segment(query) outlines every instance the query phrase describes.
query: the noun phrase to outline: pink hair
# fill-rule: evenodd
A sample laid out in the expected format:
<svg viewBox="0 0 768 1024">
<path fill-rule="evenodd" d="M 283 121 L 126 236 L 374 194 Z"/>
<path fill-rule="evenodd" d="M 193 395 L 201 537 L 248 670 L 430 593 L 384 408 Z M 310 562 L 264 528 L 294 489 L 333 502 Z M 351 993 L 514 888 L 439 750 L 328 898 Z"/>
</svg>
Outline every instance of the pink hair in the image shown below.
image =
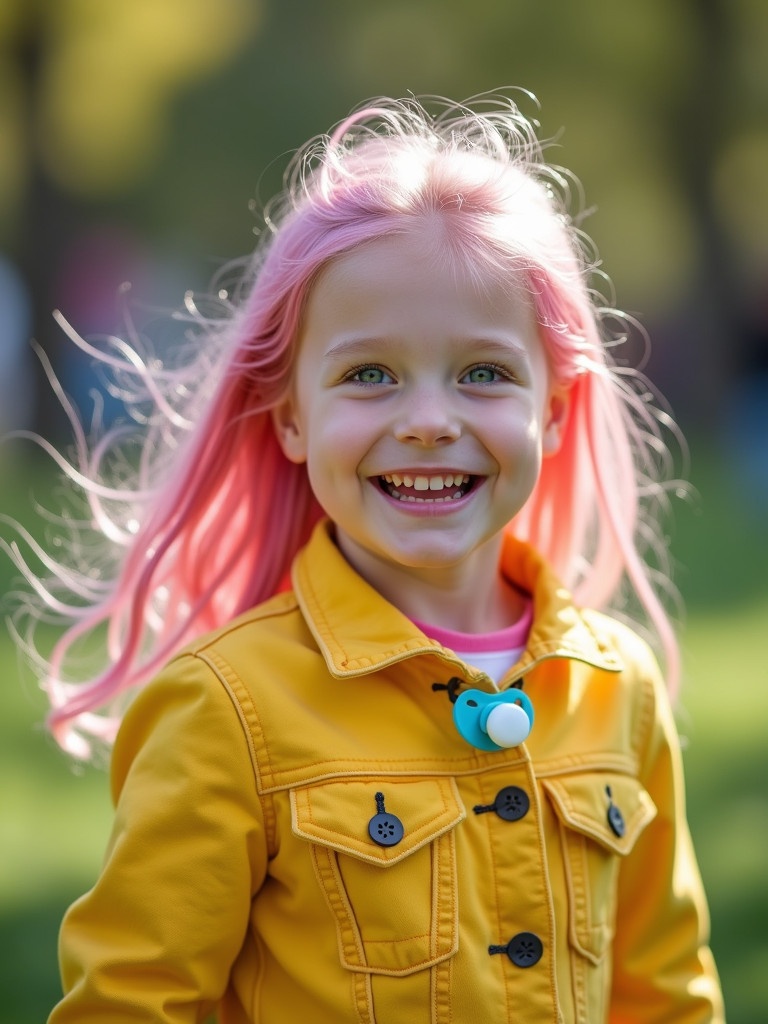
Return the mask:
<svg viewBox="0 0 768 1024">
<path fill-rule="evenodd" d="M 589 286 L 594 270 L 585 239 L 571 217 L 574 178 L 544 161 L 534 126 L 509 98 L 492 94 L 464 107 L 438 101 L 434 117 L 418 102 L 382 100 L 352 115 L 329 136 L 312 141 L 294 157 L 284 191 L 265 211 L 265 230 L 244 283 L 241 300 L 222 317 L 208 320 L 187 303 L 197 327 L 195 356 L 176 369 L 152 364 L 135 337 L 99 353 L 64 324 L 74 341 L 113 370 L 119 391 L 144 426 L 136 475 L 125 484 L 106 486 L 101 468 L 132 442 L 124 427 L 114 428 L 90 447 L 73 412 L 78 466 L 48 449 L 87 496 L 92 530 L 107 540 L 107 558 L 98 577 L 86 556 L 82 531 L 75 531 L 75 564 L 66 567 L 35 546 L 50 576 L 42 582 L 13 544 L 13 555 L 39 595 L 32 621 L 53 612 L 67 627 L 48 660 L 34 654 L 52 705 L 49 725 L 59 744 L 78 757 L 90 757 L 89 736 L 111 740 L 118 720 L 116 698 L 144 682 L 189 638 L 223 623 L 284 587 L 291 561 L 322 513 L 311 492 L 305 469 L 286 460 L 277 442 L 269 412 L 288 388 L 304 302 L 316 276 L 330 260 L 367 241 L 407 230 L 424 217 L 443 219 L 447 253 L 458 253 L 481 282 L 489 272 L 527 288 L 534 302 L 554 381 L 570 390 L 571 408 L 561 450 L 546 461 L 532 496 L 509 528 L 537 546 L 582 603 L 627 614 L 631 595 L 655 628 L 674 683 L 679 661 L 674 634 L 653 583 L 669 581 L 664 544 L 657 531 L 669 451 L 660 439 L 664 414 L 655 408 L 640 374 L 614 366 L 607 348 L 621 340 L 607 329 L 612 320 L 628 331 L 632 322 L 615 310 L 603 309 Z M 106 627 L 107 661 L 83 684 L 63 678 L 83 641 Z"/>
</svg>

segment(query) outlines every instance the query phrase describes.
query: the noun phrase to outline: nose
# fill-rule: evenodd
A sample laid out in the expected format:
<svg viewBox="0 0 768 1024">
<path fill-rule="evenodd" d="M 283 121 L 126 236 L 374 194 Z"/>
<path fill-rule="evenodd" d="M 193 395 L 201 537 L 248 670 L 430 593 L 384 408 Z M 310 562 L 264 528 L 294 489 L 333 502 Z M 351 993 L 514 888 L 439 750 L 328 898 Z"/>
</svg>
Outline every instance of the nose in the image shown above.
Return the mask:
<svg viewBox="0 0 768 1024">
<path fill-rule="evenodd" d="M 438 445 L 457 440 L 461 433 L 461 423 L 443 389 L 428 387 L 422 387 L 409 394 L 404 394 L 395 429 L 395 437 L 400 441 L 430 446 Z"/>
</svg>

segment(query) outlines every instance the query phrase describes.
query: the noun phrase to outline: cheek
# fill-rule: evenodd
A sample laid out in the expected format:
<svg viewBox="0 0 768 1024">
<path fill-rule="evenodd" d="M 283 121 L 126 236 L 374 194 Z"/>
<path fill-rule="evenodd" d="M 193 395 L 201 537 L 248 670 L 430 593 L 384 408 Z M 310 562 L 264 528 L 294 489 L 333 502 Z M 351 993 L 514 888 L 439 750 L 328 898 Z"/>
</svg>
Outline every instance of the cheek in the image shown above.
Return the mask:
<svg viewBox="0 0 768 1024">
<path fill-rule="evenodd" d="M 321 410 L 307 422 L 307 436 L 308 454 L 307 465 L 310 481 L 314 490 L 337 488 L 357 472 L 357 468 L 367 449 L 364 423 L 350 415 L 324 415 Z"/>
<path fill-rule="evenodd" d="M 502 412 L 491 410 L 483 426 L 483 433 L 489 444 L 494 446 L 502 456 L 517 457 L 541 446 L 542 423 L 536 409 L 524 403 Z"/>
<path fill-rule="evenodd" d="M 375 418 L 364 402 L 349 402 L 342 405 L 335 404 L 324 408 L 319 408 L 313 419 L 313 430 L 309 440 L 325 452 L 336 452 L 346 462 L 365 451 L 371 438 L 376 434 Z"/>
</svg>

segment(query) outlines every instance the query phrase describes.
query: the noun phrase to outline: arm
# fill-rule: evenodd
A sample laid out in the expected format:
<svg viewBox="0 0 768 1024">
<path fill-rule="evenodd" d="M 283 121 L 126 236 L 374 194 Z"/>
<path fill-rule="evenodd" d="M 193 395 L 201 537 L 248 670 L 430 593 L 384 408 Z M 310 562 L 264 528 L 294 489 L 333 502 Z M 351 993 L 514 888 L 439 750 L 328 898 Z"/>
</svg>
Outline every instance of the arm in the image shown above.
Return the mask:
<svg viewBox="0 0 768 1024">
<path fill-rule="evenodd" d="M 65 997 L 52 1014 L 49 1024 L 82 1024 L 129 1021 L 198 1022 L 205 1019 L 223 993 L 246 932 L 251 901 L 265 877 L 266 857 L 262 817 L 247 740 L 229 694 L 204 663 L 190 655 L 174 661 L 136 700 L 126 716 L 113 752 L 112 779 L 117 814 L 103 872 L 93 889 L 70 908 L 61 927 L 60 958 Z"/>
<path fill-rule="evenodd" d="M 640 778 L 656 804 L 659 814 L 649 826 L 622 867 L 614 949 L 614 973 L 610 1024 L 724 1024 L 725 1017 L 718 979 L 708 944 L 709 923 L 707 906 L 686 820 L 682 763 L 678 737 L 667 695 L 653 656 L 644 647 L 640 667 L 644 700 L 638 711 L 637 728 L 640 750 Z"/>
</svg>

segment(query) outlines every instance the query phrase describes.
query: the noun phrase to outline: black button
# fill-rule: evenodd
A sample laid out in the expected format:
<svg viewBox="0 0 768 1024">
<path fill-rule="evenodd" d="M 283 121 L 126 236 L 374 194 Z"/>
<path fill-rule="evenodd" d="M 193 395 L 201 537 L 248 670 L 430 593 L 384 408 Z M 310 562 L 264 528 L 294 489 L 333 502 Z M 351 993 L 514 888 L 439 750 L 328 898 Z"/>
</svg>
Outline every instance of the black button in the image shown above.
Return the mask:
<svg viewBox="0 0 768 1024">
<path fill-rule="evenodd" d="M 384 806 L 384 797 L 382 793 L 376 793 L 376 800 L 378 813 L 371 818 L 368 825 L 369 837 L 380 846 L 388 847 L 396 845 L 402 840 L 405 830 L 399 818 L 386 812 Z"/>
<path fill-rule="evenodd" d="M 392 846 L 397 844 L 402 840 L 404 833 L 404 828 L 401 822 L 396 816 L 387 814 L 377 814 L 370 820 L 368 828 L 370 837 L 380 846 Z"/>
<path fill-rule="evenodd" d="M 536 934 L 528 932 L 521 932 L 512 938 L 507 945 L 506 951 L 509 958 L 517 967 L 526 968 L 533 966 L 540 960 L 543 954 L 543 944 Z"/>
<path fill-rule="evenodd" d="M 499 791 L 494 802 L 494 812 L 505 821 L 516 821 L 525 816 L 530 806 L 530 801 L 526 791 L 516 786 L 506 786 Z"/>
<path fill-rule="evenodd" d="M 607 815 L 607 820 L 611 829 L 617 837 L 622 838 L 626 831 L 626 824 L 622 812 L 615 804 L 611 803 L 608 808 Z"/>
</svg>

